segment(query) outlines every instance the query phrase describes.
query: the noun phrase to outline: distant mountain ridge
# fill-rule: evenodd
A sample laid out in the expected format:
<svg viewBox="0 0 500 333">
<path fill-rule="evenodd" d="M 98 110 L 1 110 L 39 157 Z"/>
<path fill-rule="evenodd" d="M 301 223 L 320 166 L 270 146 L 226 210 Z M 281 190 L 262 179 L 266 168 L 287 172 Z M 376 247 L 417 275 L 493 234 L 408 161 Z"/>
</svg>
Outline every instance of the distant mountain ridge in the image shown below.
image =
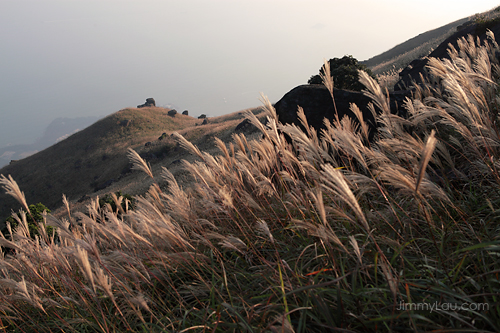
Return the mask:
<svg viewBox="0 0 500 333">
<path fill-rule="evenodd" d="M 43 150 L 48 147 L 91 125 L 103 117 L 90 116 L 86 117 L 69 118 L 63 117 L 54 119 L 45 130 L 43 135 L 35 142 L 31 144 L 14 145 L 0 148 L 0 168 L 10 163 L 11 160 L 17 160 L 25 158 L 33 154 Z"/>
<path fill-rule="evenodd" d="M 91 125 L 103 117 L 104 116 L 87 116 L 89 117 L 67 118 L 57 118 L 51 122 L 45 131 L 44 134 L 38 142 L 44 145 L 50 145 L 58 142 L 64 139 L 70 135 L 82 130 Z"/>
<path fill-rule="evenodd" d="M 467 36 L 471 36 L 480 40 L 483 41 L 488 38 L 486 32 L 488 29 L 493 34 L 497 43 L 500 43 L 500 11 L 495 18 L 493 17 L 487 20 L 481 20 L 480 23 L 468 25 L 459 30 L 449 37 L 429 54 L 429 58 L 450 59 L 450 56 L 448 50 L 451 44 L 456 50 L 458 47 L 458 40 L 462 38 L 467 38 Z M 426 58 L 415 59 L 405 68 L 398 74 L 400 79 L 395 85 L 394 90 L 405 90 L 410 86 L 414 84 L 422 84 L 422 77 L 427 78 L 427 72 L 425 69 L 429 62 L 429 60 L 426 56 Z"/>
<path fill-rule="evenodd" d="M 373 69 L 375 67 L 386 62 L 388 62 L 397 57 L 413 50 L 414 50 L 424 44 L 432 42 L 424 52 L 428 52 L 432 48 L 440 44 L 449 36 L 455 32 L 459 26 L 463 25 L 471 19 L 468 17 L 453 22 L 432 30 L 420 34 L 380 54 L 360 62 L 363 64 Z M 381 71 L 380 70 L 376 70 L 377 74 Z"/>
</svg>

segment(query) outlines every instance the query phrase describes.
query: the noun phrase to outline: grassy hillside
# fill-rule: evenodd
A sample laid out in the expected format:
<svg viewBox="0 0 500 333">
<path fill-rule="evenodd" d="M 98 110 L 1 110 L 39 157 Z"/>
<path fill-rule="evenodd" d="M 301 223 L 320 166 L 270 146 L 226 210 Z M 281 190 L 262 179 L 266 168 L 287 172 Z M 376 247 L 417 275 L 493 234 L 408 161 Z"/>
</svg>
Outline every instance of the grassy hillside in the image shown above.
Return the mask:
<svg viewBox="0 0 500 333">
<path fill-rule="evenodd" d="M 18 160 L 27 157 L 48 147 L 91 125 L 102 117 L 92 116 L 87 117 L 65 118 L 56 118 L 48 125 L 41 137 L 31 144 L 24 144 L 4 147 L 0 149 L 0 169 L 14 160 Z"/>
<path fill-rule="evenodd" d="M 471 16 L 448 24 L 436 29 L 423 33 L 400 44 L 387 51 L 362 62 L 361 63 L 369 67 L 376 76 L 381 86 L 392 91 L 395 84 L 399 81 L 401 72 L 406 69 L 410 69 L 415 61 L 422 60 L 429 56 L 434 56 L 436 49 L 440 48 L 446 52 L 447 46 L 450 41 L 454 42 L 460 38 L 472 32 L 475 35 L 480 35 L 485 33 L 487 27 L 498 22 L 500 14 L 500 6 L 489 11 Z M 419 68 L 415 73 L 423 69 Z"/>
<path fill-rule="evenodd" d="M 75 198 L 114 176 L 116 181 L 94 195 L 121 189 L 136 194 L 135 208 L 121 204 L 125 198 L 113 197 L 114 205 L 100 206 L 96 199 L 86 199 L 86 209 L 78 212 L 77 201 L 41 222 L 38 235 L 33 233 L 28 224 L 32 217 L 19 213 L 17 228 L 0 238 L 0 245 L 10 251 L 0 255 L 0 332 L 233 332 L 294 333 L 317 332 L 500 332 L 500 124 L 499 114 L 500 48 L 490 32 L 486 41 L 462 37 L 447 59 L 430 59 L 427 66 L 430 79 L 414 87 L 414 93 L 406 102 L 407 118 L 392 114 L 380 85 L 365 73 L 359 75 L 368 95 L 383 113 L 377 115 L 378 131 L 372 141 L 345 119 L 327 126 L 325 135 L 289 125 L 282 126 L 270 102 L 259 108 L 210 119 L 208 125 L 198 125 L 202 121 L 185 116 L 167 117 L 165 108 L 125 109 L 37 155 L 8 167 L 23 181 L 22 190 L 56 200 L 63 192 Z M 14 181 L 0 177 L 0 184 L 22 203 L 23 198 Z M 246 116 L 259 131 L 235 132 L 235 127 Z M 270 119 L 265 127 L 260 120 L 265 113 Z M 72 186 L 71 182 L 80 182 L 84 191 Z M 128 155 L 129 163 L 118 158 Z M 166 139 L 157 140 L 166 131 Z"/>
<path fill-rule="evenodd" d="M 433 80 L 420 87 L 406 104 L 410 117 L 406 119 L 391 114 L 381 87 L 364 72 L 361 79 L 374 102 L 384 111 L 377 117 L 381 126 L 372 143 L 366 144 L 368 135 L 355 131 L 349 122 L 328 125 L 327 135 L 319 137 L 315 131 L 303 132 L 295 126 L 280 126 L 271 103 L 264 105 L 271 120 L 266 128 L 250 111 L 246 114 L 261 131 L 253 141 L 244 134 L 233 135 L 230 143 L 208 140 L 207 131 L 197 134 L 198 125 L 183 133 L 200 143 L 200 149 L 177 133 L 178 144 L 196 159 L 181 164 L 192 180 L 189 187 L 181 186 L 170 170 L 151 167 L 135 151 L 128 151 L 134 169 L 143 170 L 141 183 L 148 183 L 148 192 L 136 197 L 136 208 L 121 207 L 121 198 L 115 198 L 116 209 L 90 201 L 85 215 L 69 209 L 62 217 L 47 216 L 47 225 L 58 228 L 56 237 L 41 229 L 37 237 L 30 233 L 26 215 L 20 214 L 18 229 L 0 240 L 0 244 L 16 251 L 0 258 L 0 330 L 7 332 L 326 332 L 500 332 L 500 260 L 500 134 L 497 97 L 500 92 L 500 48 L 494 43 L 476 45 L 474 40 L 461 40 L 461 52 L 452 53 L 450 62 L 436 59 L 428 64 Z M 135 117 L 142 132 L 118 127 L 115 114 L 87 132 L 97 134 L 111 128 L 106 139 L 87 137 L 88 141 L 106 143 L 119 150 L 122 145 L 110 138 L 121 138 L 138 145 L 169 124 L 157 125 L 147 120 L 162 121 L 162 110 L 148 110 L 145 117 L 136 110 L 126 110 L 127 117 Z M 234 129 L 227 127 L 234 115 L 211 125 L 210 131 L 228 140 Z M 149 133 L 138 139 L 123 134 L 126 130 Z M 10 180 L 2 179 L 2 185 L 22 197 Z M 83 160 L 95 167 L 100 153 Z M 204 153 L 205 148 L 217 146 L 219 154 Z M 197 120 L 179 118 L 179 127 Z M 277 128 L 293 138 L 290 145 Z M 52 173 L 62 172 L 53 166 Z"/>
<path fill-rule="evenodd" d="M 471 20 L 470 18 L 465 18 L 421 34 L 406 41 L 382 53 L 367 60 L 360 62 L 370 68 L 374 74 L 381 74 L 389 71 L 394 68 L 398 69 L 406 67 L 412 60 L 428 55 L 432 49 L 436 47 L 452 34 L 457 31 L 457 28 L 465 24 Z"/>
<path fill-rule="evenodd" d="M 420 84 L 427 76 L 425 68 L 430 63 L 430 58 L 449 59 L 451 58 L 449 51 L 451 45 L 455 49 L 460 48 L 459 43 L 461 39 L 470 35 L 473 38 L 483 41 L 489 39 L 487 31 L 492 32 L 498 42 L 500 42 L 499 35 L 500 37 L 500 6 L 499 8 L 483 15 L 479 15 L 474 19 L 474 23 L 466 26 L 461 29 L 448 38 L 431 52 L 427 57 L 414 60 L 405 68 L 399 73 L 399 81 L 396 83 L 394 88 L 404 90 L 409 86 L 415 83 Z"/>
<path fill-rule="evenodd" d="M 176 143 L 170 136 L 173 131 L 183 133 L 195 143 L 202 139 L 205 145 L 213 141 L 214 135 L 225 136 L 224 130 L 228 129 L 231 133 L 243 117 L 241 112 L 209 119 L 209 125 L 201 125 L 202 120 L 180 114 L 173 117 L 167 115 L 169 109 L 152 107 L 140 109 L 127 108 L 110 115 L 85 129 L 54 145 L 36 154 L 0 169 L 0 174 L 10 175 L 17 181 L 24 192 L 29 203 L 41 202 L 53 210 L 62 204 L 62 193 L 77 206 L 80 199 L 120 189 L 127 190 L 134 195 L 146 190 L 148 186 L 132 186 L 141 182 L 134 179 L 138 174 L 130 171 L 130 163 L 127 157 L 127 149 L 131 148 L 139 152 L 153 164 L 171 162 L 185 157 L 186 152 L 176 147 Z M 0 218 L 2 223 L 10 213 L 11 208 L 20 207 L 16 202 L 2 192 L 0 196 Z M 161 141 L 157 140 L 164 132 L 168 137 Z M 145 147 L 146 142 L 151 142 L 150 147 Z"/>
</svg>

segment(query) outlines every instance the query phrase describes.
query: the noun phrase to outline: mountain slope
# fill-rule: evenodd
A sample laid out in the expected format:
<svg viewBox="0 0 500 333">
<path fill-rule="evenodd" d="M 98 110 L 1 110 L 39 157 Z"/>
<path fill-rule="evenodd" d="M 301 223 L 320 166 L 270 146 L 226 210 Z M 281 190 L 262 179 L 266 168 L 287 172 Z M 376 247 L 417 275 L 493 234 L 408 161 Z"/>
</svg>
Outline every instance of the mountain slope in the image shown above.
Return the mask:
<svg viewBox="0 0 500 333">
<path fill-rule="evenodd" d="M 210 119 L 209 124 L 200 126 L 201 121 L 192 117 L 178 114 L 173 117 L 168 116 L 169 109 L 156 107 L 142 109 L 130 108 L 124 109 L 98 121 L 89 127 L 40 152 L 0 169 L 0 174 L 13 176 L 26 196 L 28 204 L 41 202 L 52 209 L 61 205 L 61 197 L 63 193 L 75 204 L 89 197 L 117 190 L 125 190 L 130 194 L 141 194 L 147 189 L 148 183 L 135 172 L 131 172 L 126 149 L 133 148 L 151 163 L 158 175 L 162 165 L 180 169 L 179 159 L 190 159 L 189 154 L 179 149 L 170 134 L 176 130 L 198 145 L 201 150 L 209 151 L 214 149 L 213 139 L 216 135 L 226 142 L 230 140 L 235 128 L 244 116 L 240 112 Z M 12 208 L 19 209 L 20 205 L 0 191 L 0 225 L 9 214 Z M 465 19 L 457 21 L 438 29 L 420 35 L 403 44 L 409 47 L 415 43 L 437 35 L 449 28 L 469 21 Z M 401 46 L 371 59 L 382 60 L 393 54 L 397 50 L 402 51 L 406 49 Z M 163 133 L 168 134 L 163 141 L 157 140 Z M 259 114 L 262 110 L 256 107 L 252 112 Z M 466 25 L 464 31 L 472 27 Z M 147 142 L 153 143 L 146 147 Z"/>
<path fill-rule="evenodd" d="M 70 198 L 90 192 L 101 183 L 121 176 L 113 170 L 109 170 L 108 165 L 120 166 L 122 171 L 127 164 L 124 152 L 126 146 L 138 144 L 142 138 L 138 133 L 148 127 L 153 128 L 174 127 L 174 120 L 167 117 L 161 109 L 144 109 L 139 112 L 126 109 L 118 112 L 98 121 L 89 127 L 42 151 L 5 167 L 0 172 L 5 175 L 10 174 L 24 191 L 28 202 L 39 201 L 50 207 L 54 207 L 58 196 L 60 197 L 62 188 Z M 13 202 L 2 197 L 0 211 L 5 215 L 5 206 L 10 206 Z M 132 120 L 129 126 L 123 126 L 121 122 L 127 122 Z"/>
<path fill-rule="evenodd" d="M 136 172 L 131 172 L 126 150 L 131 147 L 153 163 L 185 157 L 186 153 L 177 147 L 170 133 L 177 131 L 194 141 L 201 140 L 201 144 L 210 142 L 209 136 L 224 135 L 228 138 L 243 117 L 242 112 L 209 119 L 209 124 L 201 126 L 201 120 L 185 115 L 177 114 L 173 117 L 167 115 L 169 109 L 154 107 L 137 109 L 133 108 L 121 110 L 98 121 L 89 127 L 40 152 L 0 169 L 0 174 L 12 176 L 25 193 L 28 204 L 40 202 L 53 209 L 61 205 L 61 197 L 63 193 L 72 201 L 77 201 L 82 198 L 101 193 L 97 191 L 108 191 L 121 181 L 121 187 L 142 181 L 131 180 L 130 177 L 137 176 Z M 0 197 L 0 223 L 10 214 L 10 209 L 20 207 L 18 203 L 1 192 Z M 158 137 L 167 132 L 167 137 L 159 142 Z M 145 147 L 146 142 L 152 143 Z"/>
<path fill-rule="evenodd" d="M 371 68 L 375 75 L 391 70 L 394 66 L 397 68 L 405 67 L 411 61 L 415 59 L 426 55 L 434 48 L 443 42 L 447 38 L 453 34 L 461 26 L 466 25 L 466 23 L 470 21 L 470 18 L 464 18 L 438 28 L 428 31 L 397 45 L 389 50 L 382 53 L 362 62 L 361 63 Z"/>
<path fill-rule="evenodd" d="M 85 128 L 91 125 L 102 117 L 92 116 L 87 117 L 67 118 L 57 118 L 51 122 L 45 130 L 41 138 L 37 139 L 34 143 L 28 144 L 23 144 L 7 146 L 0 148 L 0 168 L 8 164 L 12 160 L 18 160 L 24 158 L 44 149 Z"/>
<path fill-rule="evenodd" d="M 399 73 L 400 80 L 396 84 L 394 88 L 396 90 L 404 90 L 414 83 L 422 83 L 421 77 L 427 77 L 427 71 L 425 69 L 429 62 L 429 58 L 449 59 L 450 58 L 448 50 L 451 44 L 457 50 L 459 38 L 469 38 L 466 36 L 471 36 L 484 42 L 484 40 L 488 38 L 486 31 L 490 30 L 493 34 L 497 43 L 500 43 L 500 11 L 496 17 L 492 17 L 487 20 L 482 20 L 477 23 L 473 23 L 462 29 L 456 32 L 448 38 L 431 52 L 428 57 L 413 60 L 410 64 Z"/>
</svg>

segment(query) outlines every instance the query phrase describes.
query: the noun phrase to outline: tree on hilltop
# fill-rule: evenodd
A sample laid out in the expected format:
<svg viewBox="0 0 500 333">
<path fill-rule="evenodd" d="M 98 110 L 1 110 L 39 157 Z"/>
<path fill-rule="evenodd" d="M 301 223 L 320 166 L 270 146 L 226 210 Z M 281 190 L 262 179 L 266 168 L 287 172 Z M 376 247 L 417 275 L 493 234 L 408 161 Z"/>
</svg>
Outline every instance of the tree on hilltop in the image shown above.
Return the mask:
<svg viewBox="0 0 500 333">
<path fill-rule="evenodd" d="M 334 58 L 329 60 L 331 75 L 333 79 L 335 88 L 340 89 L 352 90 L 357 91 L 361 91 L 364 87 L 359 81 L 358 70 L 363 70 L 375 79 L 375 78 L 370 69 L 365 65 L 361 64 L 351 55 L 347 55 L 341 58 Z M 308 84 L 323 84 L 320 74 L 324 75 L 324 67 L 322 66 L 319 71 L 321 73 L 317 75 L 313 75 L 308 81 Z"/>
</svg>

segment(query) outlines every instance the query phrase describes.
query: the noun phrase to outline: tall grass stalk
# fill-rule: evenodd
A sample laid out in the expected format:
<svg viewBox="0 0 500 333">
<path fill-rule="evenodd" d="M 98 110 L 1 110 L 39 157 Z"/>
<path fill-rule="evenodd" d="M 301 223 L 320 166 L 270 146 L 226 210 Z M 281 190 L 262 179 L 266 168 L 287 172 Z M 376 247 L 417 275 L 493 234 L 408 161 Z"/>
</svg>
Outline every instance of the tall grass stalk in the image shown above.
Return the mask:
<svg viewBox="0 0 500 333">
<path fill-rule="evenodd" d="M 14 214 L 19 225 L 0 237 L 0 246 L 10 250 L 0 256 L 0 332 L 274 332 L 461 331 L 494 332 L 500 330 L 499 298 L 500 290 L 500 194 L 500 132 L 498 124 L 500 66 L 497 55 L 500 51 L 491 34 L 488 42 L 482 44 L 472 38 L 461 39 L 458 49 L 450 49 L 450 59 L 429 61 L 430 78 L 404 103 L 410 117 L 404 119 L 390 112 L 387 91 L 361 72 L 367 93 L 381 112 L 375 115 L 380 128 L 370 144 L 360 110 L 351 106 L 361 123 L 361 134 L 356 131 L 351 119 L 336 119 L 319 133 L 308 126 L 304 113 L 298 110 L 306 132 L 294 125 L 281 125 L 269 100 L 263 99 L 269 115 L 265 126 L 250 112 L 246 116 L 263 134 L 263 139 L 250 141 L 242 134 L 234 134 L 234 144 L 215 140 L 221 154 L 213 156 L 202 151 L 180 135 L 175 135 L 180 145 L 198 157 L 198 162 L 182 162 L 194 181 L 184 189 L 166 167 L 157 183 L 150 167 L 132 149 L 128 153 L 134 168 L 142 171 L 155 181 L 146 194 L 137 197 L 134 210 L 120 204 L 124 198 L 112 197 L 118 208 L 99 206 L 97 199 L 87 206 L 88 213 L 71 212 L 67 198 L 62 198 L 69 214 L 64 218 L 46 217 L 46 224 L 56 227 L 57 237 L 31 235 L 24 212 Z M 2 187 L 28 208 L 23 195 L 12 178 L 1 176 Z M 441 310 L 432 311 L 425 306 L 439 306 Z"/>
</svg>

